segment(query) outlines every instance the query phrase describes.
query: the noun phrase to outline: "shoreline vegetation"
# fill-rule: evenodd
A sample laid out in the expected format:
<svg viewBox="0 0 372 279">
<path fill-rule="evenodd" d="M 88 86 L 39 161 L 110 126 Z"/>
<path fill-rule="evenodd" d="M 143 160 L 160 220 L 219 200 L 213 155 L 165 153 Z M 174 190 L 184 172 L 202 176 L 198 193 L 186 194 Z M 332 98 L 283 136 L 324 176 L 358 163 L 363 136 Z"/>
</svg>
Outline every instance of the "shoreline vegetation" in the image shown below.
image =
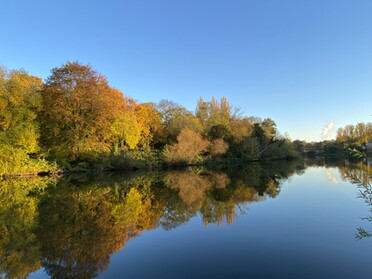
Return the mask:
<svg viewBox="0 0 372 279">
<path fill-rule="evenodd" d="M 163 100 L 158 103 L 139 103 L 108 84 L 106 78 L 87 65 L 76 62 L 69 62 L 51 70 L 51 74 L 44 83 L 41 78 L 30 75 L 23 69 L 10 71 L 5 68 L 0 68 L 0 177 L 59 174 L 77 172 L 143 169 L 150 170 L 202 165 L 211 168 L 219 169 L 240 166 L 248 162 L 261 162 L 277 160 L 288 160 L 302 158 L 303 142 L 297 141 L 293 142 L 278 132 L 275 122 L 269 118 L 249 117 L 242 114 L 238 108 L 232 107 L 224 96 L 219 100 L 213 97 L 210 102 L 199 98 L 195 112 L 188 111 L 185 107 L 168 100 Z"/>
<path fill-rule="evenodd" d="M 335 140 L 326 140 L 319 142 L 307 142 L 298 140 L 292 141 L 298 151 L 306 157 L 314 159 L 318 157 L 322 158 L 345 159 L 354 161 L 357 160 L 361 160 L 370 161 L 372 157 L 372 123 L 358 123 L 355 125 L 347 125 L 338 129 Z"/>
</svg>

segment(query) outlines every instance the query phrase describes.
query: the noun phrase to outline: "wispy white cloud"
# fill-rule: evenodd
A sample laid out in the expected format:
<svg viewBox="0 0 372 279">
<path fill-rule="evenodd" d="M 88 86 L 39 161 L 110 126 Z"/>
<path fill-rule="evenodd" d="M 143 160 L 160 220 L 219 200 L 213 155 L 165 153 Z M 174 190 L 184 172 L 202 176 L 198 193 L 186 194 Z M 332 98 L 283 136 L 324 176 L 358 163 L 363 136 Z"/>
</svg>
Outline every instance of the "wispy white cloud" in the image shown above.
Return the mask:
<svg viewBox="0 0 372 279">
<path fill-rule="evenodd" d="M 332 130 L 334 127 L 335 123 L 333 122 L 329 123 L 322 129 L 321 135 L 321 138 L 324 140 L 328 138 L 329 134 Z"/>
</svg>

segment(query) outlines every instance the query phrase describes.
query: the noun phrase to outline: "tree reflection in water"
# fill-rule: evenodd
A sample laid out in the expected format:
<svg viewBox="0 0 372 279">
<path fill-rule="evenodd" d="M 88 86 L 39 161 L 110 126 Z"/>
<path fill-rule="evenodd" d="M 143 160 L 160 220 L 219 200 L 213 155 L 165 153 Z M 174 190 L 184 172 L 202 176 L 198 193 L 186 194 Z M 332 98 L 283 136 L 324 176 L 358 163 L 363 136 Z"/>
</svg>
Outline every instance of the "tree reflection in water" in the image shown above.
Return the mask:
<svg viewBox="0 0 372 279">
<path fill-rule="evenodd" d="M 39 196 L 49 184 L 53 184 L 56 182 L 51 178 L 29 178 L 27 179 L 16 179 L 0 180 L 0 251 L 0 275 L 5 274 L 7 278 L 25 278 L 30 273 L 40 268 L 42 256 L 40 250 L 40 243 L 35 232 L 38 226 L 38 210 Z"/>
<path fill-rule="evenodd" d="M 361 219 L 368 221 L 372 221 L 372 169 L 371 165 L 367 162 L 359 162 L 351 164 L 347 163 L 343 166 L 339 168 L 342 178 L 354 184 L 357 184 L 359 189 L 359 198 L 362 198 L 369 207 L 370 215 Z M 368 231 L 363 228 L 357 228 L 357 232 L 355 236 L 359 240 L 364 238 L 371 237 L 372 233 Z"/>
<path fill-rule="evenodd" d="M 289 164 L 280 163 L 269 166 L 254 165 L 235 171 L 212 171 L 205 169 L 192 168 L 182 171 L 174 171 L 162 173 L 147 173 L 127 175 L 108 174 L 97 177 L 67 177 L 56 181 L 51 178 L 17 179 L 0 181 L 0 200 L 2 204 L 0 211 L 0 229 L 2 237 L 0 241 L 0 273 L 7 278 L 25 278 L 30 273 L 43 267 L 51 278 L 91 278 L 96 276 L 108 267 L 111 254 L 121 249 L 125 243 L 145 230 L 151 230 L 161 226 L 166 230 L 170 230 L 188 221 L 199 213 L 205 225 L 212 223 L 220 225 L 224 222 L 231 225 L 237 216 L 237 211 L 243 214 L 249 203 L 261 201 L 268 197 L 274 198 L 279 194 L 281 182 L 297 172 L 303 171 L 303 164 Z"/>
</svg>

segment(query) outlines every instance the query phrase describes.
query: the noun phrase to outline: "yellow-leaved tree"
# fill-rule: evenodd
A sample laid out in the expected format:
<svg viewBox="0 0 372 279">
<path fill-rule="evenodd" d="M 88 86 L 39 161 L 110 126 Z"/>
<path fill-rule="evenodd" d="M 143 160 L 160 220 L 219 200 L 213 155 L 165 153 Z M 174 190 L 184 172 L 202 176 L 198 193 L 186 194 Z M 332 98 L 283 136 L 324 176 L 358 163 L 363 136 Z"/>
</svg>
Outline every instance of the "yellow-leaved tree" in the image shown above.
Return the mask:
<svg viewBox="0 0 372 279">
<path fill-rule="evenodd" d="M 115 153 L 120 150 L 131 149 L 135 149 L 137 146 L 141 138 L 142 128 L 135 111 L 129 108 L 130 109 L 123 110 L 120 114 L 118 118 L 114 121 L 111 127 L 111 132 L 113 140 Z"/>
<path fill-rule="evenodd" d="M 8 174 L 8 175 L 33 172 L 46 171 L 51 167 L 43 160 L 35 159 L 36 153 L 40 151 L 39 140 L 40 133 L 37 118 L 38 113 L 41 108 L 41 101 L 40 90 L 42 86 L 42 82 L 40 78 L 30 75 L 23 70 L 8 71 L 6 68 L 0 68 L 0 163 L 0 175 Z"/>
</svg>

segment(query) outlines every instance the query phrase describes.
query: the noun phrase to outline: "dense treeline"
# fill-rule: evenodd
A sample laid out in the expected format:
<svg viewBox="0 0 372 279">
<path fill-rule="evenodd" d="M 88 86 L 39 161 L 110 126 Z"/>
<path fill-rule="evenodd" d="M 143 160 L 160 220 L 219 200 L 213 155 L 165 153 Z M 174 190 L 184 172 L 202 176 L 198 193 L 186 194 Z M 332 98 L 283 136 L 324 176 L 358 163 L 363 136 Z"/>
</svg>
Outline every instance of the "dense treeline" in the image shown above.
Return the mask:
<svg viewBox="0 0 372 279">
<path fill-rule="evenodd" d="M 209 103 L 200 98 L 195 113 L 171 101 L 165 100 L 158 104 L 150 103 L 139 103 L 109 85 L 105 77 L 93 70 L 90 66 L 71 61 L 59 67 L 53 69 L 44 84 L 40 78 L 30 75 L 23 70 L 8 71 L 2 67 L 0 74 L 0 161 L 0 175 L 21 173 L 50 172 L 57 168 L 81 170 L 86 169 L 115 169 L 158 166 L 164 163 L 171 165 L 185 165 L 209 162 L 209 164 L 257 160 L 293 158 L 299 156 L 289 140 L 279 136 L 274 120 L 242 116 L 237 109 L 231 107 L 225 97 L 219 101 L 214 97 Z"/>
</svg>

